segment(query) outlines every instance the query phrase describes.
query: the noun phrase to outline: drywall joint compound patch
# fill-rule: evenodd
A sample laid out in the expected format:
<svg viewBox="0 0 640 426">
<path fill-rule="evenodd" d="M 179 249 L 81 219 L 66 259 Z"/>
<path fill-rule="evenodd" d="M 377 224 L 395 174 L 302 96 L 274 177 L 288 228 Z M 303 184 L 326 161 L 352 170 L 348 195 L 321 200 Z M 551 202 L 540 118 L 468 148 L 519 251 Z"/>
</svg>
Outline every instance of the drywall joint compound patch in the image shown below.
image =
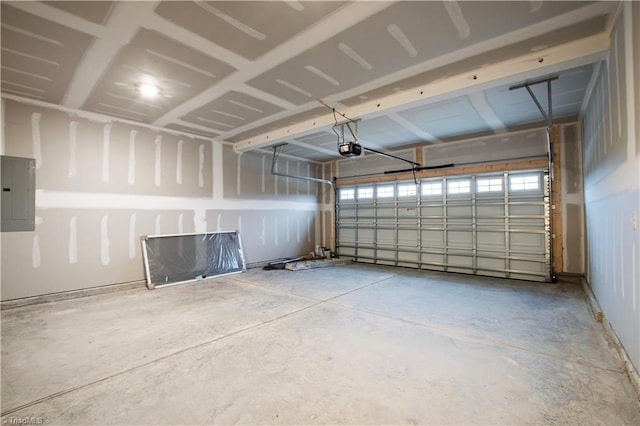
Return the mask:
<svg viewBox="0 0 640 426">
<path fill-rule="evenodd" d="M 198 173 L 199 179 L 199 186 L 200 188 L 204 187 L 204 148 L 206 147 L 202 143 L 199 147 L 199 175 Z"/>
<path fill-rule="evenodd" d="M 184 142 L 183 140 L 179 140 L 177 147 L 176 172 L 176 183 L 179 185 L 183 184 L 182 183 L 183 173 L 182 168 L 183 148 Z"/>
<path fill-rule="evenodd" d="M 41 141 L 40 126 L 40 121 L 43 114 L 37 113 L 32 113 L 31 116 L 32 138 L 33 157 L 34 157 L 36 164 L 36 169 L 40 169 L 42 165 Z"/>
<path fill-rule="evenodd" d="M 102 164 L 102 182 L 109 182 L 110 178 L 110 171 L 109 167 L 110 155 L 110 137 L 112 125 L 110 124 L 106 124 L 103 129 L 103 141 Z"/>
<path fill-rule="evenodd" d="M 75 178 L 77 175 L 77 130 L 79 123 L 78 121 L 71 121 L 69 124 L 69 159 L 68 178 Z"/>
<path fill-rule="evenodd" d="M 155 146 L 155 166 L 154 179 L 155 185 L 159 187 L 161 184 L 161 179 L 162 163 L 161 159 L 162 153 L 162 141 L 161 136 L 157 136 L 154 142 Z"/>
<path fill-rule="evenodd" d="M 103 266 L 108 266 L 110 263 L 110 252 L 109 254 L 110 246 L 110 242 L 108 234 L 108 215 L 104 215 L 101 220 L 101 262 Z"/>
<path fill-rule="evenodd" d="M 129 146 L 128 169 L 128 176 L 127 180 L 129 185 L 133 185 L 135 182 L 136 163 L 135 148 L 136 138 L 137 134 L 137 130 L 131 130 L 129 134 Z"/>
</svg>

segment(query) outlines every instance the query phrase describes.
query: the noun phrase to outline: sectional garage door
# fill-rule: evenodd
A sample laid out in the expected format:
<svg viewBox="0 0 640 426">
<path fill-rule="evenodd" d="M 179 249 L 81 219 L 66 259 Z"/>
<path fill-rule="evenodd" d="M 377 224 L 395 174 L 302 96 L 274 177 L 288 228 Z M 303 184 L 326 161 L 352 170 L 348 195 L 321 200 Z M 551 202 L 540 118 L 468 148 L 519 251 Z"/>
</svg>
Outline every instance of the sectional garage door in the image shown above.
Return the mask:
<svg viewBox="0 0 640 426">
<path fill-rule="evenodd" d="M 336 247 L 339 254 L 362 262 L 540 281 L 548 281 L 550 277 L 550 250 L 549 201 L 547 186 L 547 176 L 543 170 L 448 177 L 415 181 L 384 182 L 340 187 L 336 190 Z"/>
</svg>

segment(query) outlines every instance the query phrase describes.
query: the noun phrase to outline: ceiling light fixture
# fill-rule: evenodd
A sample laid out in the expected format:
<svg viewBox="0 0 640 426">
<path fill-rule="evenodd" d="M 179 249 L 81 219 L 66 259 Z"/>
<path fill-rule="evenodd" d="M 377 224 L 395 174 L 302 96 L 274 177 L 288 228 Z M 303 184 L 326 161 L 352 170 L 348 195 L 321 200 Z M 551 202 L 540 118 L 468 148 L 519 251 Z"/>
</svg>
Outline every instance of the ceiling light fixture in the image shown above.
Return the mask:
<svg viewBox="0 0 640 426">
<path fill-rule="evenodd" d="M 136 89 L 142 97 L 147 98 L 155 98 L 160 94 L 161 90 L 157 85 L 149 83 L 141 83 L 136 85 Z"/>
</svg>

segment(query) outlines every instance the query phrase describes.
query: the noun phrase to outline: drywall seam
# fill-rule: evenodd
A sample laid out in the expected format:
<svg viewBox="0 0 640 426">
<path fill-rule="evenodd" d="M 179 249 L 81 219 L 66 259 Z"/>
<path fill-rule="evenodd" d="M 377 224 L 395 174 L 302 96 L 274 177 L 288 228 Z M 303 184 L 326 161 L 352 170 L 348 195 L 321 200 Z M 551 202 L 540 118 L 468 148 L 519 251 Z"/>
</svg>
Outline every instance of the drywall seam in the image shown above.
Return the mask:
<svg viewBox="0 0 640 426">
<path fill-rule="evenodd" d="M 179 139 L 177 147 L 176 164 L 176 182 L 179 186 L 180 185 L 182 184 L 183 172 L 183 149 L 184 141 Z"/>
<path fill-rule="evenodd" d="M 194 216 L 194 227 L 196 233 L 203 233 L 207 232 L 206 208 L 199 208 L 195 209 Z"/>
<path fill-rule="evenodd" d="M 37 113 L 31 113 L 32 140 L 33 156 L 36 162 L 36 169 L 40 169 L 42 165 L 41 141 L 40 126 L 40 121 L 43 114 Z"/>
<path fill-rule="evenodd" d="M 200 143 L 199 148 L 199 170 L 198 174 L 199 178 L 199 186 L 200 188 L 204 187 L 204 151 L 205 145 Z M 215 179 L 214 182 L 214 186 L 216 182 L 216 180 Z M 219 184 L 221 184 L 222 180 L 221 181 L 220 179 Z M 215 168 L 214 171 L 215 173 Z"/>
<path fill-rule="evenodd" d="M 110 263 L 110 255 L 109 251 L 110 245 L 110 241 L 108 235 L 108 215 L 103 215 L 101 222 L 101 262 L 103 266 L 108 266 Z"/>
<path fill-rule="evenodd" d="M 184 214 L 180 213 L 178 216 L 178 225 L 177 223 L 178 230 L 178 234 L 183 234 L 184 232 L 183 222 L 184 218 Z M 182 239 L 178 239 L 178 255 L 181 259 L 182 258 L 184 254 L 184 240 Z"/>
<path fill-rule="evenodd" d="M 135 158 L 135 145 L 137 133 L 137 130 L 131 130 L 129 134 L 129 145 L 128 168 L 128 176 L 127 180 L 130 185 L 133 185 L 135 182 L 136 156 Z"/>
<path fill-rule="evenodd" d="M 242 171 L 241 173 L 242 167 L 242 163 L 241 161 L 242 157 L 242 153 L 238 153 L 237 156 L 236 178 L 237 182 L 236 183 L 236 194 L 239 195 L 241 194 L 241 177 Z"/>
<path fill-rule="evenodd" d="M 102 163 L 102 182 L 109 182 L 110 178 L 109 171 L 110 140 L 112 124 L 105 124 L 103 131 L 103 140 Z"/>
<path fill-rule="evenodd" d="M 161 186 L 162 159 L 162 140 L 159 134 L 154 141 L 155 147 L 155 159 L 154 178 L 154 182 L 157 187 Z"/>
<path fill-rule="evenodd" d="M 264 193 L 266 188 L 265 187 L 266 174 L 265 176 L 266 169 L 266 159 L 265 155 L 261 155 L 261 192 Z"/>
<path fill-rule="evenodd" d="M 278 217 L 277 215 L 274 219 L 274 244 L 277 248 L 279 245 L 279 236 Z"/>
<path fill-rule="evenodd" d="M 286 195 L 289 195 L 290 191 L 290 180 L 289 176 L 285 177 L 285 191 Z M 289 169 L 289 160 L 285 161 L 285 172 L 286 176 L 290 174 Z"/>
<path fill-rule="evenodd" d="M 290 229 L 291 231 L 290 220 L 290 216 L 288 215 L 286 215 L 285 225 L 286 229 L 285 227 L 286 242 L 289 243 L 291 242 L 291 236 Z"/>
<path fill-rule="evenodd" d="M 262 217 L 262 223 L 261 232 L 259 238 L 263 247 L 264 246 L 266 245 L 266 217 L 264 214 Z"/>
<path fill-rule="evenodd" d="M 585 277 L 582 277 L 582 287 L 586 294 L 589 306 L 597 322 L 602 323 L 606 334 L 613 340 L 614 346 L 624 365 L 625 370 L 636 392 L 638 400 L 640 397 L 640 375 L 634 366 L 629 356 L 624 348 L 615 331 L 603 313 L 598 301 L 588 281 Z"/>
<path fill-rule="evenodd" d="M 212 172 L 212 194 L 214 200 L 222 200 L 224 195 L 223 181 L 224 183 L 223 173 L 224 169 L 223 146 L 217 142 L 212 142 L 212 158 L 211 162 Z M 201 150 L 204 148 L 198 148 Z"/>
<path fill-rule="evenodd" d="M 69 124 L 69 161 L 68 178 L 75 178 L 77 175 L 77 129 L 80 122 L 73 120 Z"/>
<path fill-rule="evenodd" d="M 625 63 L 624 61 L 625 69 L 626 98 L 627 122 L 627 158 L 633 158 L 635 155 L 635 149 L 636 143 L 630 143 L 635 142 L 636 130 L 635 128 L 637 119 L 635 108 L 635 90 L 634 77 L 636 72 L 640 72 L 640 70 L 634 70 L 634 55 L 640 54 L 637 50 L 634 53 L 633 48 L 635 44 L 640 43 L 636 40 L 633 40 L 633 30 L 632 7 L 639 7 L 631 2 L 623 2 L 623 13 L 623 26 L 625 38 Z M 637 21 L 634 25 L 640 25 Z"/>
</svg>

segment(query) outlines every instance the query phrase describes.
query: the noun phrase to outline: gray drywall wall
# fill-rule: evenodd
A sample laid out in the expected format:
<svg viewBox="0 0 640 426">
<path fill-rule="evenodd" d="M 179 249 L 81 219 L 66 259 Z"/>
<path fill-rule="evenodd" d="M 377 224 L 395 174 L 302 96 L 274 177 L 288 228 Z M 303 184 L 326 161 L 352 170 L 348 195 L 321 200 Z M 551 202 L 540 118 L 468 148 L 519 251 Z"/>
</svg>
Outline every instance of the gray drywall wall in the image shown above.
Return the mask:
<svg viewBox="0 0 640 426">
<path fill-rule="evenodd" d="M 320 190 L 318 183 L 302 179 L 296 179 L 292 177 L 275 176 L 271 174 L 272 154 L 261 151 L 237 153 L 229 146 L 224 146 L 223 151 L 224 177 L 224 197 L 230 199 L 272 199 L 276 197 L 280 200 L 308 200 L 316 201 Z M 278 160 L 276 172 L 296 176 L 318 178 L 321 165 L 281 156 Z"/>
<path fill-rule="evenodd" d="M 101 123 L 73 116 L 60 111 L 35 107 L 8 100 L 5 115 L 6 124 L 5 139 L 7 153 L 36 158 L 38 188 L 44 190 L 153 195 L 189 197 L 211 197 L 212 184 L 211 142 L 201 139 L 182 137 L 145 128 L 114 123 Z"/>
<path fill-rule="evenodd" d="M 133 281 L 144 280 L 144 269 L 140 246 L 140 236 L 149 235 L 215 231 L 219 228 L 241 231 L 247 262 L 253 263 L 311 252 L 320 234 L 316 228 L 319 190 L 316 184 L 289 184 L 288 194 L 285 180 L 280 181 L 280 192 L 276 194 L 273 179 L 268 191 L 261 191 L 262 154 L 246 153 L 240 163 L 241 173 L 233 168 L 237 161 L 227 164 L 225 156 L 238 157 L 216 142 L 108 120 L 98 121 L 74 114 L 3 99 L 3 154 L 36 158 L 36 226 L 33 232 L 1 233 L 1 299 L 6 300 Z M 313 174 L 320 170 L 319 165 L 289 160 L 296 172 Z"/>
<path fill-rule="evenodd" d="M 638 55 L 638 44 L 627 50 L 622 48 L 638 41 L 632 34 L 638 34 L 638 4 L 634 2 L 624 2 L 619 16 L 614 26 L 611 45 L 607 59 L 601 63 L 595 86 L 588 102 L 583 124 L 584 144 L 585 206 L 587 249 L 587 279 L 604 314 L 620 340 L 636 369 L 640 368 L 640 280 L 638 276 L 640 261 L 640 232 L 634 221 L 640 207 L 640 161 L 637 148 L 637 130 L 640 126 L 638 111 L 631 113 L 638 101 L 635 90 L 620 90 L 630 81 L 636 81 L 640 70 L 637 59 L 628 54 Z"/>
<path fill-rule="evenodd" d="M 292 254 L 304 255 L 314 250 L 315 240 L 316 212 L 301 210 L 257 210 L 240 212 L 225 210 L 207 210 L 207 220 L 213 231 L 229 231 L 236 230 L 240 231 L 242 244 L 248 263 L 255 263 L 259 261 L 269 260 L 292 256 Z M 295 252 L 290 251 L 292 247 L 296 248 Z M 268 250 L 268 257 L 264 252 Z"/>
<path fill-rule="evenodd" d="M 580 129 L 578 123 L 571 123 L 559 126 L 559 135 L 561 166 L 561 207 L 563 227 L 563 272 L 584 274 L 584 207 L 581 146 Z"/>
</svg>

